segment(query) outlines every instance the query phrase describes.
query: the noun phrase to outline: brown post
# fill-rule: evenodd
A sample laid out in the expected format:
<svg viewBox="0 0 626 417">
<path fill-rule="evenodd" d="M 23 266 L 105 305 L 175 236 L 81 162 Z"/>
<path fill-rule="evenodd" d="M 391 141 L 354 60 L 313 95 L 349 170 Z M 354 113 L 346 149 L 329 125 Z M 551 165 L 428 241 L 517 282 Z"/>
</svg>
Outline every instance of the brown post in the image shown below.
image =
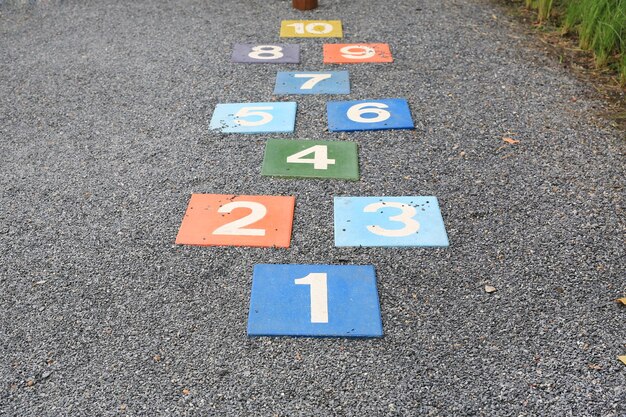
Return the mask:
<svg viewBox="0 0 626 417">
<path fill-rule="evenodd" d="M 318 7 L 318 0 L 293 0 L 292 4 L 294 8 L 301 10 L 309 10 L 314 9 Z"/>
</svg>

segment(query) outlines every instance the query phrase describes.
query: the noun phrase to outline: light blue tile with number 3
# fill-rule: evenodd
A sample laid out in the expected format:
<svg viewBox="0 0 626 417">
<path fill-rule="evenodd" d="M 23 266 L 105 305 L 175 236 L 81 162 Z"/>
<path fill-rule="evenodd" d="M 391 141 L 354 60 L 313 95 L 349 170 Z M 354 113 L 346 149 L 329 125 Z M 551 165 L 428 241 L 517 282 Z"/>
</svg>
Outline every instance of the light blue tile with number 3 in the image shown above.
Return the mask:
<svg viewBox="0 0 626 417">
<path fill-rule="evenodd" d="M 254 267 L 248 324 L 248 336 L 257 336 L 382 337 L 383 333 L 374 266 L 368 265 L 362 266 L 344 265 L 299 265 L 259 264 Z"/>
<path fill-rule="evenodd" d="M 414 125 L 408 104 L 405 99 L 374 99 L 370 100 L 327 102 L 327 114 L 329 131 L 349 131 L 372 130 L 401 129 L 413 129 Z"/>
<path fill-rule="evenodd" d="M 392 247 L 412 246 L 419 247 L 447 247 L 449 243 L 437 198 L 432 196 L 413 196 L 387 197 L 334 197 L 334 214 L 335 246 L 369 246 Z"/>
<path fill-rule="evenodd" d="M 217 105 L 214 111 L 209 128 L 212 130 L 218 130 L 225 133 L 271 133 L 293 132 L 295 123 L 296 109 L 296 102 L 267 102 L 265 103 L 222 103 Z"/>
<path fill-rule="evenodd" d="M 316 72 L 277 72 L 274 94 L 278 95 L 297 94 L 349 94 L 350 90 L 349 75 L 348 71 L 338 71 Z"/>
</svg>

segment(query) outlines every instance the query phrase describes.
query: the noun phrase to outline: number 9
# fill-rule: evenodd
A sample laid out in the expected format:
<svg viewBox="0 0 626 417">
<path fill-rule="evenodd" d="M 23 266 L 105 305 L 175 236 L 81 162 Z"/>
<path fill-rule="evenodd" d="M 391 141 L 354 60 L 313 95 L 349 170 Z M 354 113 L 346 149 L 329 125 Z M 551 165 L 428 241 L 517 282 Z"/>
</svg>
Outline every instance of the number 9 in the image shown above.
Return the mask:
<svg viewBox="0 0 626 417">
<path fill-rule="evenodd" d="M 340 52 L 344 58 L 353 59 L 367 59 L 375 56 L 376 52 L 373 48 L 363 45 L 350 45 L 352 46 L 347 46 L 340 49 Z"/>
</svg>

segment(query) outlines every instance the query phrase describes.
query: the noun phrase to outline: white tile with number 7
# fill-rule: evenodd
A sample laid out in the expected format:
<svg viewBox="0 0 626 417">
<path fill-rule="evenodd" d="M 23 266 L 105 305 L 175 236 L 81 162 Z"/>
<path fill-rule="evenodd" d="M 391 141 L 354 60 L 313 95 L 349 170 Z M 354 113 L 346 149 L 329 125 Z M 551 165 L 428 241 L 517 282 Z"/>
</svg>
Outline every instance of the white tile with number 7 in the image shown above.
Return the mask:
<svg viewBox="0 0 626 417">
<path fill-rule="evenodd" d="M 334 197 L 334 213 L 335 245 L 340 246 L 421 247 L 447 247 L 449 243 L 437 198 L 432 196 L 412 196 L 386 197 Z"/>
<path fill-rule="evenodd" d="M 210 124 L 209 129 L 220 131 L 224 133 L 288 133 L 294 131 L 296 111 L 296 102 L 268 102 L 266 103 L 222 103 L 217 105 L 214 111 Z"/>
</svg>

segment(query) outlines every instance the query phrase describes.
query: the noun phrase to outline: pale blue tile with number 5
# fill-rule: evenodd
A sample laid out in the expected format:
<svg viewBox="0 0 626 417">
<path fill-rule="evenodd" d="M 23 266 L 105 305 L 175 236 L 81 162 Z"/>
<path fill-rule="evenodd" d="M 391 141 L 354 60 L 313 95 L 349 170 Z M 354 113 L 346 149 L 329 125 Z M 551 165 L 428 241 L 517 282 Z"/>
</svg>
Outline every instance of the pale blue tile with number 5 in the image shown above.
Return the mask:
<svg viewBox="0 0 626 417">
<path fill-rule="evenodd" d="M 368 265 L 363 266 L 339 265 L 298 265 L 258 264 L 254 268 L 248 323 L 248 336 L 257 336 L 382 337 L 383 333 L 374 266 Z"/>
<path fill-rule="evenodd" d="M 277 72 L 274 94 L 278 95 L 297 94 L 349 94 L 350 90 L 349 75 L 348 71 L 335 71 L 317 72 L 312 71 L 308 72 Z"/>
<path fill-rule="evenodd" d="M 437 198 L 432 196 L 413 196 L 387 197 L 334 197 L 334 212 L 335 246 L 370 246 L 393 247 L 409 246 L 424 247 L 447 247 L 449 243 Z"/>
<path fill-rule="evenodd" d="M 413 129 L 414 125 L 408 104 L 405 99 L 374 99 L 370 100 L 327 102 L 327 114 L 329 131 L 349 131 L 372 130 L 399 129 Z"/>
<path fill-rule="evenodd" d="M 296 111 L 296 102 L 269 102 L 267 103 L 226 103 L 218 104 L 215 109 L 210 124 L 210 130 L 218 130 L 225 133 L 279 133 L 284 132 L 288 133 L 294 130 Z"/>
</svg>

